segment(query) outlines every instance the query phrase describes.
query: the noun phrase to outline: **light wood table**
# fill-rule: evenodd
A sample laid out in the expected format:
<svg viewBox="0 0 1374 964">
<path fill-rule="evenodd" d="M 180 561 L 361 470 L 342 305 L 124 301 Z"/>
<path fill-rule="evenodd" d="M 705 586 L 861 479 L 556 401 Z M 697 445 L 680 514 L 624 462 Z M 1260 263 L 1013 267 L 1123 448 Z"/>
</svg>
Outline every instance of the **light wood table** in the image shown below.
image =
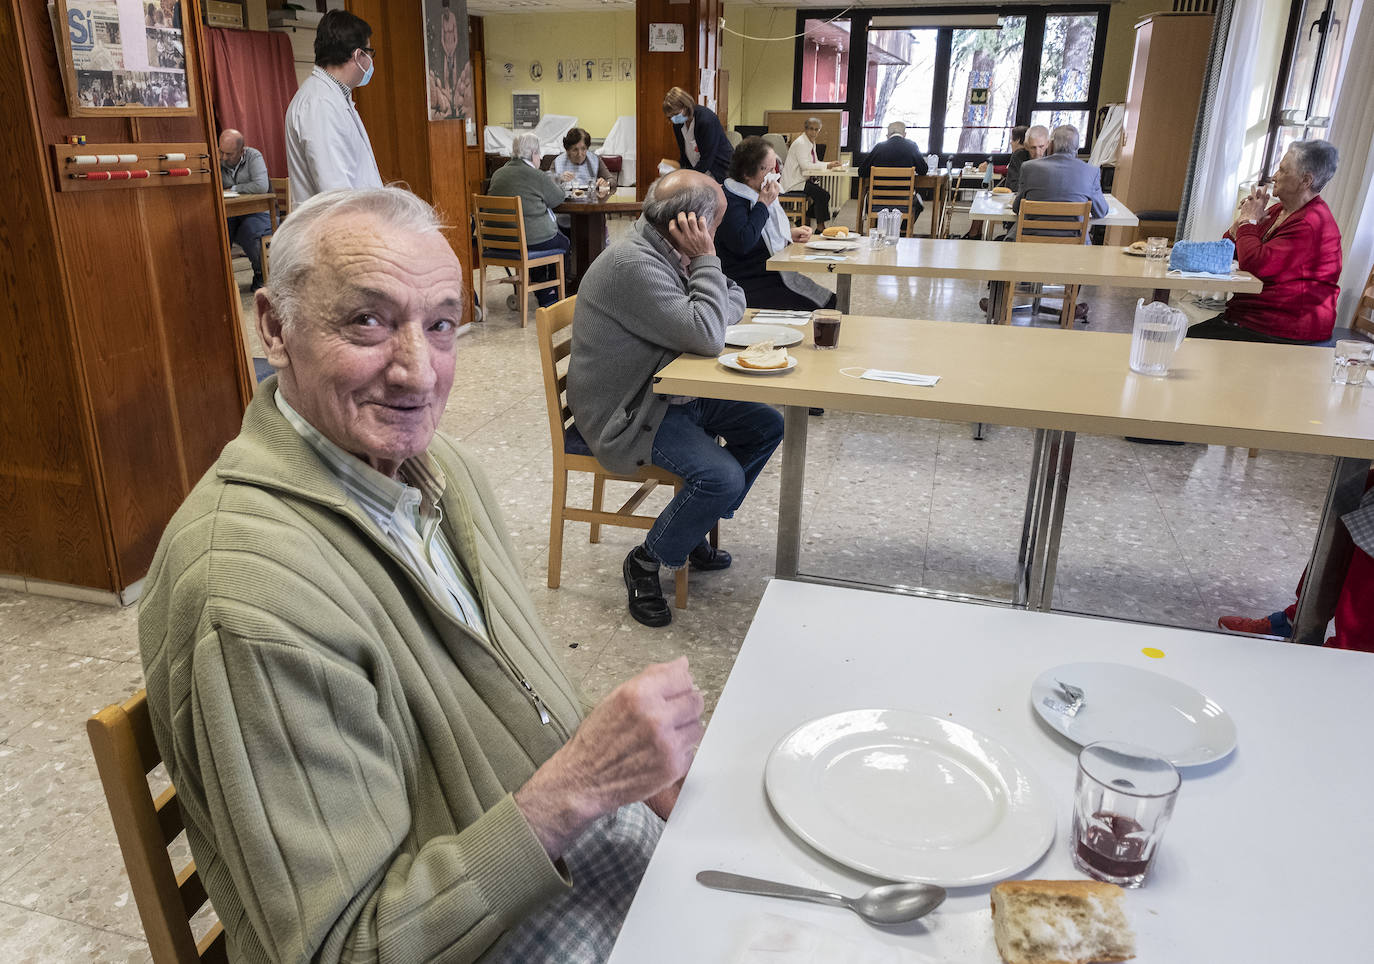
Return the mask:
<svg viewBox="0 0 1374 964">
<path fill-rule="evenodd" d="M 1234 292 L 1259 293 L 1263 282 L 1247 272 L 1237 271 L 1230 278 L 1206 279 L 1169 277 L 1164 264 L 1125 254 L 1119 247 L 974 241 L 961 239 L 899 239 L 896 245 L 872 246 L 866 237 L 852 250 L 830 254 L 809 250 L 802 244 L 792 244 L 767 260 L 768 270 L 834 275 L 837 279 L 837 305 L 848 314 L 854 275 L 909 277 L 947 277 L 989 281 L 988 322 L 1009 324 L 1012 286 L 1019 281 L 1052 284 L 1105 285 L 1152 290 L 1166 298 L 1169 291 L 1204 288 Z"/>
<path fill-rule="evenodd" d="M 934 239 L 938 236 L 942 210 L 945 204 L 953 201 L 948 196 L 949 175 L 946 168 L 931 169 L 927 174 L 915 176 L 915 187 L 919 190 L 930 190 L 932 194 L 932 202 L 931 219 L 928 237 Z M 860 236 L 868 234 L 865 224 L 865 210 L 868 199 L 868 179 L 861 177 L 856 216 L 855 230 Z M 854 171 L 855 176 L 859 176 L 857 167 Z"/>
<path fill-rule="evenodd" d="M 1341 515 L 1357 506 L 1374 449 L 1374 391 L 1330 385 L 1331 349 L 1188 339 L 1179 350 L 1169 378 L 1141 376 L 1128 369 L 1131 335 L 871 317 L 846 317 L 837 350 L 815 351 L 809 336 L 792 350 L 799 363 L 790 373 L 763 377 L 728 371 L 713 358 L 681 355 L 658 373 L 655 390 L 663 394 L 763 402 L 784 407 L 785 427 L 775 569 L 778 577 L 833 581 L 799 572 L 808 407 L 1020 426 L 1036 430 L 1018 560 L 1015 605 L 1044 610 L 1050 608 L 1076 434 L 1122 435 L 1336 456 L 1295 626 L 1295 639 L 1319 642 L 1344 576 Z M 871 368 L 940 375 L 938 386 L 921 388 L 851 377 L 843 372 Z"/>
<path fill-rule="evenodd" d="M 1028 703 L 1031 684 L 1044 671 L 1072 661 L 1107 661 L 1161 673 L 1202 691 L 1230 714 L 1237 724 L 1238 747 L 1221 762 L 1185 769 L 1177 804 L 1148 879 L 1124 898 L 1142 964 L 1354 962 L 1370 957 L 1362 928 L 1374 824 L 1345 809 L 1374 797 L 1374 769 L 1367 765 L 1374 663 L 1367 655 L 1070 616 L 1037 614 L 774 581 L 767 589 L 611 955 L 611 964 L 694 964 L 739 961 L 737 943 L 765 914 L 783 918 L 793 933 L 818 931 L 913 964 L 1001 964 L 993 940 L 987 885 L 952 889 L 944 905 L 916 925 L 874 928 L 843 909 L 708 890 L 693 879 L 700 869 L 718 869 L 856 895 L 877 882 L 820 855 L 785 828 L 769 806 L 763 767 L 777 741 L 803 722 L 858 707 L 905 709 L 962 724 L 1000 742 L 1040 778 L 1051 800 L 1057 831 L 1047 853 L 1016 878 L 1082 879 L 1070 860 L 1070 823 L 1078 747 L 1041 722 Z M 1148 646 L 1165 654 L 1153 660 L 1141 652 Z"/>
<path fill-rule="evenodd" d="M 633 191 L 608 195 L 604 200 L 594 198 L 580 199 L 569 198 L 553 209 L 556 214 L 569 216 L 571 224 L 571 245 L 568 269 L 567 288 L 569 294 L 576 293 L 587 270 L 605 247 L 607 217 L 611 215 L 639 215 L 643 204 L 634 197 Z"/>
<path fill-rule="evenodd" d="M 975 197 L 969 215 L 975 220 L 982 219 L 984 224 L 983 237 L 987 241 L 993 222 L 1014 222 L 1017 218 L 1017 213 L 1011 209 L 1015 194 L 990 194 L 985 197 Z M 1138 216 L 1112 194 L 1105 195 L 1110 208 L 1104 217 L 1090 219 L 1090 225 L 1096 225 L 1123 227 L 1133 227 L 1139 224 Z"/>
<path fill-rule="evenodd" d="M 225 196 L 223 200 L 227 217 L 234 217 L 259 212 L 264 212 L 270 215 L 273 233 L 278 229 L 277 197 L 272 193 L 266 194 L 239 194 L 235 196 Z"/>
</svg>

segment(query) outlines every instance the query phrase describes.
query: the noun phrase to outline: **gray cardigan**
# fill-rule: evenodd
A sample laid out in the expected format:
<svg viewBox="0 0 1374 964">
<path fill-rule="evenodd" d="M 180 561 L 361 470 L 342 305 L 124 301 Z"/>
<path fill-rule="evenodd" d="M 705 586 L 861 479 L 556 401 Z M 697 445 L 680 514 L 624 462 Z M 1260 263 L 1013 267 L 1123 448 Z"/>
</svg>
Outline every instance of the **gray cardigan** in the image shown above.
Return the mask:
<svg viewBox="0 0 1374 964">
<path fill-rule="evenodd" d="M 493 174 L 488 188 L 491 195 L 521 198 L 527 244 L 533 245 L 551 239 L 557 232 L 557 226 L 547 212 L 565 200 L 564 191 L 545 172 L 537 170 L 520 158 L 513 158 Z"/>
<path fill-rule="evenodd" d="M 598 257 L 581 281 L 574 319 L 567 393 L 576 426 L 598 460 L 610 470 L 629 473 L 650 462 L 653 437 L 669 406 L 668 396 L 654 394 L 654 374 L 680 354 L 716 355 L 723 349 L 726 327 L 739 321 L 745 309 L 745 292 L 723 274 L 718 256 L 693 257 L 684 274 L 677 251 L 641 217 L 624 237 Z"/>
</svg>

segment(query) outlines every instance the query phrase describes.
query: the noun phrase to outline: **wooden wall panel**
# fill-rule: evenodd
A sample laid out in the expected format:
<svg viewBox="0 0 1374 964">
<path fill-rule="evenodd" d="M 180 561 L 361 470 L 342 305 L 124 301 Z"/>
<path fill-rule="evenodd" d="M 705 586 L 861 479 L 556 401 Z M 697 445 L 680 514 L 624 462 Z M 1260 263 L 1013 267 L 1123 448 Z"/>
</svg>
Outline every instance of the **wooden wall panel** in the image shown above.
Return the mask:
<svg viewBox="0 0 1374 964">
<path fill-rule="evenodd" d="M 44 172 L 44 152 L 24 81 L 25 54 L 16 3 L 0 2 L 0 61 L 13 66 L 0 74 L 0 165 L 9 174 L 0 181 L 0 345 L 0 495 L 0 571 L 111 590 L 115 589 L 88 459 L 89 430 L 74 373 L 73 349 L 69 337 L 69 313 L 61 271 L 52 254 L 57 245 L 49 204 L 48 180 Z"/>
<path fill-rule="evenodd" d="M 15 82 L 0 106 L 7 132 L 21 128 L 23 162 L 7 166 L 33 181 L 24 191 L 15 180 L 4 185 L 30 200 L 26 251 L 4 250 L 5 293 L 11 303 L 44 301 L 52 319 L 43 329 L 44 343 L 23 342 L 15 364 L 43 371 L 44 390 L 5 406 L 5 416 L 32 420 L 78 458 L 63 461 L 59 486 L 10 485 L 18 519 L 0 523 L 20 531 L 17 554 L 0 549 L 0 568 L 33 577 L 118 591 L 143 577 L 163 528 L 190 488 L 236 431 L 250 391 L 242 341 L 233 310 L 239 293 L 230 273 L 222 203 L 213 184 L 188 184 L 152 189 L 57 194 L 48 145 L 82 133 L 93 143 L 191 142 L 213 150 L 202 55 L 197 114 L 160 118 L 69 117 L 44 0 L 4 0 L 2 32 L 17 28 L 22 48 L 4 61 L 24 68 L 7 72 L 2 83 Z M 188 44 L 202 45 L 198 1 L 190 0 L 186 24 Z M 24 208 L 6 197 L 1 218 Z M 56 568 L 35 563 L 50 556 L 61 560 Z M 61 524 L 65 514 L 80 531 L 74 534 Z"/>
</svg>

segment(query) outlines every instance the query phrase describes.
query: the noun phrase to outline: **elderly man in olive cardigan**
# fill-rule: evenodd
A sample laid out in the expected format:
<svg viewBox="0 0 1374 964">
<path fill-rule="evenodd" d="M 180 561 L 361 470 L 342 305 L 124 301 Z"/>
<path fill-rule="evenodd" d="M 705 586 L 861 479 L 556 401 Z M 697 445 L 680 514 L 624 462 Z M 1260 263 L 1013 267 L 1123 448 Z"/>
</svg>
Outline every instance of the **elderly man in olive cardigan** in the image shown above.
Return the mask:
<svg viewBox="0 0 1374 964">
<path fill-rule="evenodd" d="M 435 432 L 454 378 L 456 331 L 467 303 L 462 271 L 430 206 L 399 187 L 318 194 L 293 212 L 276 236 L 271 281 L 256 297 L 258 332 L 277 374 L 260 384 L 237 436 L 189 495 L 163 534 L 140 605 L 139 634 L 153 728 L 184 814 L 191 849 L 236 961 L 602 961 L 609 952 L 700 736 L 702 700 L 683 661 L 654 666 L 620 686 L 583 718 L 581 697 L 560 666 L 528 595 L 496 498 L 471 455 Z"/>
<path fill-rule="evenodd" d="M 724 192 L 709 176 L 693 171 L 676 171 L 654 182 L 645 200 L 642 216 L 625 236 L 595 260 L 579 287 L 568 375 L 568 401 L 581 436 L 597 459 L 613 471 L 631 473 L 650 463 L 680 476 L 685 482 L 656 520 L 643 543 L 627 554 L 622 566 L 631 617 L 653 628 L 667 625 L 672 618 L 659 581 L 659 568 L 719 570 L 731 565 L 729 553 L 711 546 L 705 537 L 719 519 L 732 517 L 782 438 L 782 417 L 773 407 L 756 403 L 658 395 L 653 388 L 654 374 L 681 353 L 716 355 L 723 349 L 726 327 L 739 321 L 745 308 L 744 291 L 723 274 L 713 237 L 725 209 Z"/>
</svg>

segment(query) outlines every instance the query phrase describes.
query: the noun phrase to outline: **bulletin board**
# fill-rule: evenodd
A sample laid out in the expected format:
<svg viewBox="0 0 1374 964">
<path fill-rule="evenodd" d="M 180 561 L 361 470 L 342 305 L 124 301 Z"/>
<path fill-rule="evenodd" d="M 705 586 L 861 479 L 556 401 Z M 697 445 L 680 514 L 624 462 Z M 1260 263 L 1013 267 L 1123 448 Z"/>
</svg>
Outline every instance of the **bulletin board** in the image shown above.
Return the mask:
<svg viewBox="0 0 1374 964">
<path fill-rule="evenodd" d="M 816 117 L 823 123 L 823 129 L 817 143 L 825 146 L 824 158 L 827 162 L 839 159 L 840 146 L 842 133 L 841 128 L 842 111 L 838 109 L 805 109 L 801 110 L 765 110 L 765 122 L 768 132 L 788 135 L 789 141 L 804 130 L 805 121 L 811 117 Z"/>
</svg>

